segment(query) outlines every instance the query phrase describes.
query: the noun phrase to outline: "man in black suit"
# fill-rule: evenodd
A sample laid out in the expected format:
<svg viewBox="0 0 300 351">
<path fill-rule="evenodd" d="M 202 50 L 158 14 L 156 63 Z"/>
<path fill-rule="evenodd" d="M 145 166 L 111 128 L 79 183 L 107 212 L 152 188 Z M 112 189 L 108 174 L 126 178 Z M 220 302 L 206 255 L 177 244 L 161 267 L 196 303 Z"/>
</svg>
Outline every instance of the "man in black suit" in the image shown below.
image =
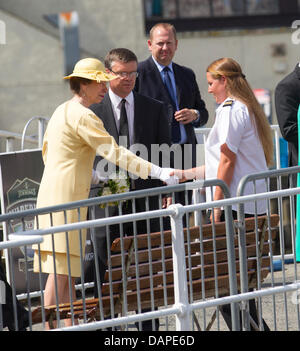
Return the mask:
<svg viewBox="0 0 300 351">
<path fill-rule="evenodd" d="M 141 144 L 145 147 L 148 155 L 140 154 L 140 157 L 148 157 L 148 161 L 160 160 L 158 156 L 151 154 L 151 145 L 155 144 L 159 146 L 166 143 L 169 146 L 171 142 L 168 121 L 163 104 L 160 102 L 132 91 L 134 87 L 137 74 L 137 58 L 135 54 L 127 49 L 120 48 L 111 50 L 105 58 L 105 65 L 108 70 L 118 78 L 111 81 L 109 91 L 104 97 L 101 103 L 90 106 L 90 108 L 103 122 L 105 128 L 115 139 L 117 143 L 122 144 L 125 136 L 126 147 Z M 97 240 L 97 247 L 99 259 L 100 276 L 100 280 L 103 281 L 106 266 L 107 254 L 107 244 L 106 237 L 100 234 Z M 138 190 L 161 186 L 164 184 L 160 181 L 155 179 L 150 179 L 144 180 L 140 178 L 131 181 L 130 190 Z M 137 234 L 147 233 L 147 225 L 145 220 L 137 222 Z M 151 197 L 149 200 L 149 210 L 158 209 L 160 205 L 158 197 Z M 145 211 L 145 199 L 139 199 L 136 199 L 136 212 Z M 111 242 L 119 235 L 119 225 L 110 226 Z M 150 231 L 160 231 L 159 220 L 150 220 Z M 130 222 L 129 224 L 124 224 L 124 233 L 128 235 L 133 235 L 133 227 Z M 146 321 L 142 323 L 142 330 L 152 330 L 152 321 Z M 124 106 L 129 127 L 124 129 L 123 119 L 124 115 Z M 123 206 L 123 213 L 132 213 L 131 205 Z M 118 214 L 118 208 L 115 208 L 115 214 Z M 158 331 L 158 319 L 156 322 L 156 328 Z"/>
<path fill-rule="evenodd" d="M 205 102 L 202 100 L 194 72 L 190 69 L 172 62 L 174 56 L 177 49 L 178 43 L 174 26 L 167 23 L 158 23 L 151 29 L 148 44 L 149 49 L 152 55 L 146 60 L 138 64 L 138 77 L 136 82 L 135 91 L 163 102 L 168 115 L 169 123 L 173 144 L 179 144 L 178 150 L 175 154 L 174 168 L 186 169 L 191 168 L 196 166 L 196 139 L 194 128 L 202 126 L 208 121 L 208 113 L 205 106 Z M 177 155 L 182 155 L 182 162 L 177 159 Z"/>
<path fill-rule="evenodd" d="M 278 123 L 283 137 L 288 142 L 289 158 L 289 166 L 298 166 L 298 126 L 297 115 L 298 109 L 300 102 L 300 68 L 298 63 L 295 68 L 294 71 L 289 74 L 282 80 L 278 84 L 275 90 L 275 104 Z M 296 182 L 296 176 L 294 180 Z M 294 186 L 296 186 L 295 182 Z"/>
</svg>

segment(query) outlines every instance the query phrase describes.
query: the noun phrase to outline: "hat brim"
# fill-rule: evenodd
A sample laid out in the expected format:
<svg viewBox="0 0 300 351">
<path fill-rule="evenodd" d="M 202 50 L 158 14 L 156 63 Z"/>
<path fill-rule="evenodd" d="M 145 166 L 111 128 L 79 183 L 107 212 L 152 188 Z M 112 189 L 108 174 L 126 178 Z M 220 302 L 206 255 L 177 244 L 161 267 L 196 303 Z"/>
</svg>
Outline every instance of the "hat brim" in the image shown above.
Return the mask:
<svg viewBox="0 0 300 351">
<path fill-rule="evenodd" d="M 69 79 L 73 77 L 78 77 L 96 81 L 99 83 L 102 81 L 110 81 L 117 78 L 117 76 L 112 75 L 112 74 L 101 71 L 96 71 L 98 72 L 91 73 L 77 72 L 79 73 L 74 72 L 71 74 L 67 76 L 63 77 L 63 79 Z"/>
</svg>

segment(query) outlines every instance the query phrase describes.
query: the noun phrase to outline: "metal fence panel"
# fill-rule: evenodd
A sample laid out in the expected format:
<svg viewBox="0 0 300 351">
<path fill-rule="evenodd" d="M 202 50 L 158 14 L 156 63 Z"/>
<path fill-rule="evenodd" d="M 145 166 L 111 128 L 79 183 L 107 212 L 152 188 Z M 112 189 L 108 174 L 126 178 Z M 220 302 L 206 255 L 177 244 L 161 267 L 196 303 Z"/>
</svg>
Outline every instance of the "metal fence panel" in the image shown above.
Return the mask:
<svg viewBox="0 0 300 351">
<path fill-rule="evenodd" d="M 283 270 L 275 270 L 273 266 L 273 235 L 283 224 L 283 216 L 275 214 L 279 221 L 277 225 L 270 224 L 274 216 L 270 209 L 264 217 L 266 230 L 262 241 L 261 217 L 255 215 L 254 219 L 233 222 L 231 206 L 253 201 L 263 200 L 269 202 L 273 199 L 289 198 L 292 203 L 300 190 L 295 188 L 224 199 L 219 201 L 181 206 L 175 205 L 166 209 L 149 211 L 133 214 L 119 214 L 115 216 L 109 216 L 109 206 L 104 211 L 108 217 L 100 219 L 93 218 L 80 222 L 20 233 L 30 235 L 57 235 L 61 232 L 82 231 L 87 228 L 97 237 L 96 228 L 105 228 L 105 236 L 109 233 L 106 229 L 114 224 L 120 233 L 115 243 L 115 250 L 111 250 L 108 244 L 108 264 L 105 283 L 101 284 L 99 271 L 97 282 L 100 300 L 94 300 L 84 272 L 79 285 L 81 294 L 66 311 L 60 304 L 51 309 L 43 307 L 41 286 L 40 296 L 25 293 L 24 302 L 27 308 L 38 313 L 33 312 L 31 316 L 31 329 L 44 328 L 50 313 L 57 321 L 56 330 L 92 330 L 110 327 L 127 330 L 136 329 L 135 323 L 141 326 L 142 321 L 151 320 L 155 328 L 155 319 L 159 318 L 161 323 L 160 330 L 183 330 L 194 329 L 229 330 L 224 322 L 222 308 L 228 304 L 231 312 L 232 329 L 237 330 L 241 327 L 246 330 L 251 327 L 247 321 L 248 311 L 247 301 L 256 298 L 257 322 L 258 329 L 264 329 L 263 319 L 267 322 L 271 330 L 299 330 L 299 311 L 297 297 L 298 281 L 297 264 L 295 260 L 291 266 L 283 262 Z M 133 202 L 140 197 L 145 197 L 145 191 L 128 194 L 87 200 L 54 208 L 34 210 L 35 216 L 60 210 L 66 211 L 72 208 L 93 207 L 116 200 L 123 201 L 129 196 Z M 194 225 L 193 213 L 198 212 L 202 214 L 214 207 L 224 207 L 226 222 L 208 224 L 205 215 L 199 217 L 200 225 Z M 237 260 L 240 256 L 240 250 L 242 245 L 246 245 L 246 255 L 251 251 L 251 271 L 244 272 Z M 213 182 L 190 183 L 187 187 L 175 186 L 148 192 L 148 197 L 160 191 L 170 192 L 196 186 L 212 186 Z M 249 220 L 254 224 L 249 235 L 246 229 L 244 240 L 240 240 L 239 228 L 246 226 Z M 254 291 L 245 290 L 240 293 L 242 280 L 247 281 L 250 273 L 255 279 L 249 285 Z M 8 221 L 17 216 L 33 215 L 31 210 L 23 213 L 3 215 L 0 219 Z M 137 226 L 142 219 L 148 223 L 146 233 L 138 235 Z M 149 223 L 157 218 L 161 228 L 155 233 L 151 233 Z M 163 219 L 166 215 L 171 217 L 172 226 L 171 230 L 163 228 Z M 125 230 L 127 222 L 134 223 L 132 233 L 127 237 Z M 69 318 L 73 326 L 65 328 L 62 321 Z M 182 229 L 182 216 L 186 216 L 186 227 Z M 80 252 L 81 263 L 84 259 L 84 253 Z M 36 327 L 35 323 L 38 318 L 42 322 Z M 259 254 L 262 246 L 264 255 Z"/>
</svg>

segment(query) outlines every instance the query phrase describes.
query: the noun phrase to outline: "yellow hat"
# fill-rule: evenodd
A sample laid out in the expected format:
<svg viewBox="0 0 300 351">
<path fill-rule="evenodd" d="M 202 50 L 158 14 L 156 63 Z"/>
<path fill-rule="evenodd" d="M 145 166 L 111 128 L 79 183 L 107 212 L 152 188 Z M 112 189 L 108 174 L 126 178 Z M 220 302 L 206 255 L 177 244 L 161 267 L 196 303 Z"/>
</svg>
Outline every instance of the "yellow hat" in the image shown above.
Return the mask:
<svg viewBox="0 0 300 351">
<path fill-rule="evenodd" d="M 72 77 L 79 77 L 97 81 L 99 83 L 102 81 L 109 81 L 118 77 L 111 74 L 105 72 L 105 68 L 103 64 L 100 60 L 93 58 L 85 58 L 83 59 L 79 60 L 76 64 L 74 68 L 73 73 L 68 76 L 65 76 L 64 79 L 69 79 Z"/>
</svg>

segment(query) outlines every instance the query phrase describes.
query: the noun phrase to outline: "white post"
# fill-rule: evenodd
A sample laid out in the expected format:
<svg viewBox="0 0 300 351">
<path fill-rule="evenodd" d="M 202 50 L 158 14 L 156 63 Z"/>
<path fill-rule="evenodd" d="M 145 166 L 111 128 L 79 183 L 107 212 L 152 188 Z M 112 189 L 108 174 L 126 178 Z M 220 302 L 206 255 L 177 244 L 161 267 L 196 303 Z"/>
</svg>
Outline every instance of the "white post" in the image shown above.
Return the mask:
<svg viewBox="0 0 300 351">
<path fill-rule="evenodd" d="M 182 309 L 182 313 L 176 314 L 176 331 L 191 331 L 190 324 L 190 314 L 188 298 L 188 294 L 187 275 L 185 257 L 183 227 L 182 221 L 183 211 L 180 210 L 184 207 L 180 204 L 170 205 L 169 209 L 174 210 L 175 214 L 171 216 L 172 241 L 173 263 L 174 289 L 174 293 L 175 305 L 180 307 Z"/>
<path fill-rule="evenodd" d="M 280 151 L 279 134 L 279 129 L 278 125 L 276 129 L 274 126 L 275 142 L 276 159 L 276 168 L 279 169 L 281 168 L 280 157 Z"/>
<path fill-rule="evenodd" d="M 6 140 L 6 152 L 12 152 L 14 149 L 14 138 L 10 137 L 7 137 Z"/>
<path fill-rule="evenodd" d="M 42 148 L 43 144 L 43 138 L 45 131 L 45 119 L 43 118 L 39 118 L 38 127 L 38 147 L 41 148 Z"/>
</svg>

